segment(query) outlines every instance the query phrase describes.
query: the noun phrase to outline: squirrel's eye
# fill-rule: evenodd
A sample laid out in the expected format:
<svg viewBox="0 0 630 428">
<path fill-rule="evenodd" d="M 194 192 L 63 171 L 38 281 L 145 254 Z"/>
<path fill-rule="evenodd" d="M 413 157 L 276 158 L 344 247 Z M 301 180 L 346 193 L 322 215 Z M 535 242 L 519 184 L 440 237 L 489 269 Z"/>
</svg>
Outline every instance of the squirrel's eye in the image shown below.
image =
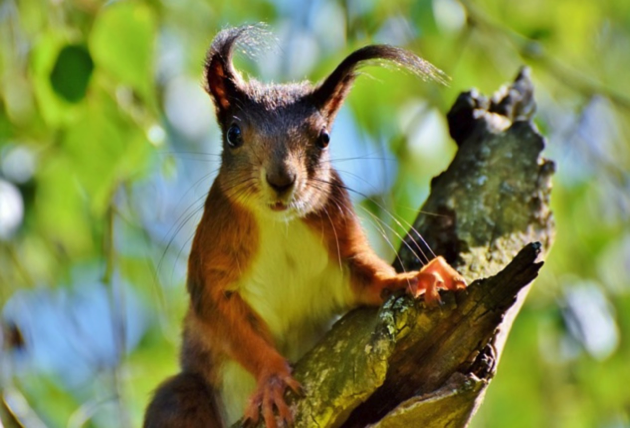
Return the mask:
<svg viewBox="0 0 630 428">
<path fill-rule="evenodd" d="M 320 133 L 319 137 L 318 138 L 318 144 L 321 149 L 325 148 L 329 145 L 330 141 L 330 135 L 328 131 L 324 128 Z"/>
<path fill-rule="evenodd" d="M 226 135 L 228 145 L 232 148 L 236 148 L 242 145 L 243 141 L 242 140 L 242 135 L 240 127 L 236 124 L 232 124 L 229 128 Z"/>
</svg>

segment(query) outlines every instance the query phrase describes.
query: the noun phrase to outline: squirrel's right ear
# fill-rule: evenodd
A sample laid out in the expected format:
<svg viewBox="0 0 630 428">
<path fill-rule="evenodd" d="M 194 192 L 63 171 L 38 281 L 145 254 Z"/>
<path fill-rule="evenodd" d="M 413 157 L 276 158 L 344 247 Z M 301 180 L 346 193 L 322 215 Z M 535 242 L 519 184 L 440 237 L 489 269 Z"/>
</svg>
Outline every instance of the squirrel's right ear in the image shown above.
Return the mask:
<svg viewBox="0 0 630 428">
<path fill-rule="evenodd" d="M 234 48 L 239 40 L 247 37 L 248 30 L 253 27 L 246 26 L 228 29 L 221 31 L 215 38 L 207 54 L 204 73 L 205 77 L 206 91 L 212 96 L 219 119 L 223 116 L 232 105 L 244 94 L 243 87 L 244 83 L 242 77 L 234 68 L 232 64 L 232 56 Z"/>
<path fill-rule="evenodd" d="M 349 92 L 356 77 L 358 68 L 375 61 L 388 61 L 415 74 L 425 80 L 433 80 L 446 84 L 448 76 L 427 61 L 406 50 L 388 45 L 369 45 L 353 52 L 341 62 L 338 66 L 329 76 L 316 86 L 311 95 L 313 101 L 330 123 L 334 118 Z"/>
</svg>

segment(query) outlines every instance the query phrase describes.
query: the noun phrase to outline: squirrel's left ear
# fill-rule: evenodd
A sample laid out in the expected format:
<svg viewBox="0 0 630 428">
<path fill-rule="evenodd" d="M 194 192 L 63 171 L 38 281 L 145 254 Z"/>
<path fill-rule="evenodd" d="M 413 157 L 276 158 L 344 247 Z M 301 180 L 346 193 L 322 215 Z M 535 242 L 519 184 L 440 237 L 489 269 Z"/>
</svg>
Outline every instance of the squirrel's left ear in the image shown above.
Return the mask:
<svg viewBox="0 0 630 428">
<path fill-rule="evenodd" d="M 205 76 L 206 90 L 212 97 L 215 105 L 219 121 L 221 121 L 224 115 L 236 101 L 244 95 L 244 82 L 240 74 L 234 68 L 232 64 L 232 55 L 237 42 L 247 38 L 250 31 L 254 27 L 248 26 L 228 29 L 221 31 L 215 38 L 208 52 L 206 59 L 204 72 Z"/>
<path fill-rule="evenodd" d="M 444 73 L 425 60 L 406 50 L 388 45 L 370 45 L 355 51 L 345 58 L 331 74 L 313 90 L 311 94 L 313 101 L 328 121 L 332 122 L 335 116 L 349 92 L 355 79 L 358 75 L 357 69 L 370 61 L 377 60 L 391 61 L 396 65 L 411 71 L 425 80 L 435 80 L 441 83 L 445 84 L 448 78 Z"/>
</svg>

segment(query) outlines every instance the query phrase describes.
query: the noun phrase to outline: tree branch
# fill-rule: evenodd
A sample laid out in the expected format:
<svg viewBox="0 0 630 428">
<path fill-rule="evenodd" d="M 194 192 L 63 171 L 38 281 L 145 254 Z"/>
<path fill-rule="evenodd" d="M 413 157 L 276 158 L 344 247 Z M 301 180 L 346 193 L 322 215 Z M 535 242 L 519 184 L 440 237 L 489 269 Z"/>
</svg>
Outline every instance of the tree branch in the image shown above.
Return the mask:
<svg viewBox="0 0 630 428">
<path fill-rule="evenodd" d="M 435 252 L 442 255 L 472 283 L 465 292 L 442 292 L 443 306 L 431 309 L 405 295 L 391 296 L 381 309 L 358 309 L 344 316 L 317 346 L 300 360 L 295 368 L 295 376 L 306 388 L 306 397 L 292 400 L 296 411 L 297 427 L 363 427 L 370 425 L 381 428 L 417 426 L 436 427 L 466 425 L 483 399 L 483 393 L 493 376 L 509 330 L 531 283 L 542 265 L 539 260 L 550 247 L 553 237 L 553 219 L 548 205 L 554 164 L 539 157 L 545 143 L 530 120 L 535 108 L 532 85 L 527 70 L 522 70 L 514 83 L 488 100 L 473 91 L 461 94 L 448 115 L 451 134 L 460 148 L 448 169 L 433 180 L 431 193 L 421 212 L 430 212 L 438 215 L 419 215 L 413 225 Z M 403 244 L 395 267 L 399 270 L 417 270 L 422 263 Z M 413 248 L 416 237 L 412 231 L 405 240 Z"/>
</svg>

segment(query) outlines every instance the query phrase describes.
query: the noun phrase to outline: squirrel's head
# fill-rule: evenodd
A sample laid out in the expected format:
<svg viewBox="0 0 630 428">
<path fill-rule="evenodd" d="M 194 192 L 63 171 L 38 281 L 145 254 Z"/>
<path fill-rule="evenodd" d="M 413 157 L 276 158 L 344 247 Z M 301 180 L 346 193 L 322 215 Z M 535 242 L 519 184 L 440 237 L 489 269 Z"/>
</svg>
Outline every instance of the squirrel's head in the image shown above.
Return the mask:
<svg viewBox="0 0 630 428">
<path fill-rule="evenodd" d="M 232 201 L 245 204 L 258 212 L 282 219 L 288 219 L 297 216 L 302 217 L 323 207 L 330 194 L 331 186 L 340 184 L 333 182 L 329 155 L 330 133 L 334 119 L 349 92 L 356 77 L 358 68 L 370 61 L 386 60 L 405 68 L 426 79 L 442 80 L 444 75 L 429 63 L 405 50 L 387 45 L 370 45 L 355 51 L 345 58 L 331 74 L 318 84 L 307 82 L 284 84 L 264 84 L 252 79 L 245 81 L 231 63 L 235 47 L 249 42 L 260 36 L 260 26 L 245 26 L 221 31 L 215 38 L 207 55 L 205 67 L 205 79 L 206 89 L 213 99 L 223 138 L 222 164 L 218 180 L 223 191 Z"/>
</svg>

